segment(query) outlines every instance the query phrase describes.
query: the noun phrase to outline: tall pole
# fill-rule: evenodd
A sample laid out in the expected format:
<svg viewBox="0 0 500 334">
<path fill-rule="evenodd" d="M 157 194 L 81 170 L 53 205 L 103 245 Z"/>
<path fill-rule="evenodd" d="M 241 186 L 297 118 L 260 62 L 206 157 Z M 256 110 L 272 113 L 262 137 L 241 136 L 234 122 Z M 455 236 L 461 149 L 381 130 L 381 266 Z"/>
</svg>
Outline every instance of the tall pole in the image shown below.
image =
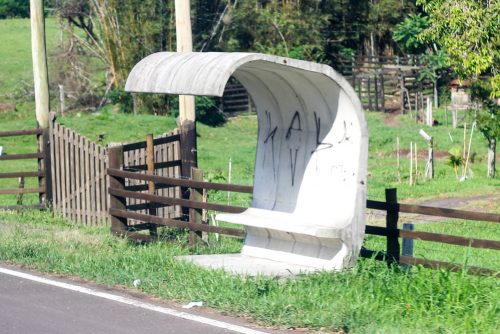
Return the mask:
<svg viewBox="0 0 500 334">
<path fill-rule="evenodd" d="M 195 116 L 195 109 L 194 96 L 179 95 L 179 120 L 181 140 L 181 153 L 182 166 L 181 170 L 182 176 L 187 178 L 191 177 L 191 167 L 197 167 L 197 150 L 196 139 Z M 190 0 L 175 0 L 176 31 L 177 45 L 177 52 L 192 52 L 192 37 L 190 13 Z"/>
<path fill-rule="evenodd" d="M 175 0 L 176 33 L 177 48 L 177 52 L 192 52 L 192 35 L 190 13 L 190 0 Z M 180 95 L 179 98 L 179 108 L 181 125 L 186 120 L 195 121 L 195 105 L 193 96 Z"/>
<path fill-rule="evenodd" d="M 192 178 L 192 169 L 197 167 L 197 151 L 196 134 L 195 111 L 195 105 L 194 96 L 179 95 L 179 123 L 180 133 L 181 155 L 181 176 L 184 178 Z M 177 52 L 192 52 L 192 37 L 190 13 L 190 0 L 175 0 L 176 34 Z M 190 220 L 190 210 L 186 207 L 182 207 L 182 220 Z M 182 187 L 181 192 L 184 199 L 190 199 L 190 192 L 189 188 Z M 194 244 L 195 236 L 192 232 L 190 235 L 190 245 Z"/>
<path fill-rule="evenodd" d="M 44 131 L 38 138 L 38 148 L 40 153 L 45 153 L 45 158 L 38 158 L 38 168 L 42 175 L 38 178 L 39 186 L 46 189 L 45 194 L 40 194 L 39 201 L 41 205 L 49 206 L 52 201 L 52 182 L 50 152 L 49 119 L 49 113 L 50 107 L 47 60 L 46 52 L 45 35 L 44 6 L 42 0 L 30 0 L 31 37 L 32 43 L 32 54 L 34 82 L 36 119 L 38 124 Z"/>
<path fill-rule="evenodd" d="M 49 99 L 48 76 L 45 37 L 44 10 L 43 4 L 43 0 L 30 0 L 31 33 L 32 41 L 32 56 L 33 64 L 34 84 L 36 107 L 36 118 L 40 127 L 44 129 L 48 128 L 49 116 Z"/>
</svg>

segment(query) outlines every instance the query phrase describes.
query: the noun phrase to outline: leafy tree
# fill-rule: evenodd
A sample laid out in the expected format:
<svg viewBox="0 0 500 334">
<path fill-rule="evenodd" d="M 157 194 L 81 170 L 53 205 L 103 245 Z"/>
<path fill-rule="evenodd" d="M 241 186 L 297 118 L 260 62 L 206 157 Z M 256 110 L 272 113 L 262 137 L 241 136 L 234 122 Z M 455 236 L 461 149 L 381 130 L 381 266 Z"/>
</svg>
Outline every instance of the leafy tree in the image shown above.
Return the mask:
<svg viewBox="0 0 500 334">
<path fill-rule="evenodd" d="M 495 168 L 496 142 L 499 137 L 499 128 L 498 107 L 490 100 L 500 98 L 500 81 L 496 66 L 500 60 L 500 37 L 498 33 L 500 26 L 499 16 L 500 12 L 500 2 L 496 1 L 464 0 L 459 1 L 451 0 L 417 0 L 417 4 L 421 5 L 429 17 L 430 26 L 422 34 L 423 40 L 435 42 L 445 48 L 448 54 L 450 64 L 461 80 L 467 78 L 476 82 L 477 86 L 482 86 L 482 90 L 476 90 L 476 93 L 483 91 L 477 96 L 483 100 L 483 107 L 476 112 L 478 128 L 488 140 L 488 177 L 495 177 Z M 479 81 L 482 74 L 488 76 L 488 83 L 482 85 Z"/>
<path fill-rule="evenodd" d="M 0 0 L 0 19 L 19 17 L 26 18 L 30 16 L 29 0 Z"/>
<path fill-rule="evenodd" d="M 429 22 L 427 17 L 425 17 L 418 13 L 419 14 L 411 14 L 401 22 L 395 26 L 395 30 L 392 38 L 396 41 L 403 51 L 413 54 L 421 54 L 426 50 L 427 46 L 419 37 L 422 32 L 429 27 Z"/>
<path fill-rule="evenodd" d="M 317 1 L 280 1 L 276 0 L 260 1 L 240 0 L 231 9 L 225 22 L 225 27 L 221 33 L 218 44 L 214 48 L 229 51 L 250 51 L 267 53 L 301 59 L 318 61 L 324 58 L 324 48 L 322 31 L 328 25 L 328 15 L 316 10 Z"/>
</svg>

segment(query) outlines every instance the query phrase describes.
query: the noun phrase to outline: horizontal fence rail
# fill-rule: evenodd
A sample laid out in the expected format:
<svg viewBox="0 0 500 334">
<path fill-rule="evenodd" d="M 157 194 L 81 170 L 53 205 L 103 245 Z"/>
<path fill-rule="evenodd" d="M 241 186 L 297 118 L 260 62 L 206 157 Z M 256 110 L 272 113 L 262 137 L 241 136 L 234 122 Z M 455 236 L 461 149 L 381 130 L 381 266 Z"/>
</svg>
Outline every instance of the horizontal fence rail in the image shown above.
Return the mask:
<svg viewBox="0 0 500 334">
<path fill-rule="evenodd" d="M 50 172 L 50 158 L 48 140 L 48 129 L 34 128 L 36 129 L 30 129 L 7 131 L 0 131 L 0 138 L 27 136 L 35 136 L 37 142 L 34 146 L 35 153 L 14 153 L 4 154 L 0 156 L 0 163 L 8 163 L 12 161 L 25 160 L 35 160 L 37 163 L 38 170 L 29 172 L 21 171 L 10 171 L 0 173 L 0 179 L 19 179 L 19 184 L 18 188 L 12 189 L 0 189 L 0 195 L 17 195 L 17 205 L 1 205 L 0 209 L 7 210 L 42 209 L 46 207 L 51 201 Z M 22 204 L 26 201 L 25 194 L 38 194 L 38 204 Z M 25 188 L 25 178 L 36 178 L 38 182 L 38 187 Z"/>
<path fill-rule="evenodd" d="M 0 173 L 0 179 L 5 178 L 10 178 L 29 177 L 40 177 L 44 175 L 44 173 L 40 171 L 36 171 L 38 172 L 18 172 Z"/>
<path fill-rule="evenodd" d="M 379 201 L 367 200 L 367 208 L 385 211 L 390 210 L 396 210 L 399 212 L 406 213 L 419 214 L 431 216 L 472 220 L 493 222 L 500 223 L 500 214 L 490 213 L 486 213 L 469 211 L 435 207 L 429 206 L 414 205 L 398 203 L 396 204 L 391 204 Z"/>
<path fill-rule="evenodd" d="M 4 131 L 0 132 L 0 137 L 9 137 L 16 136 L 35 135 L 40 135 L 43 133 L 43 129 L 37 128 L 35 129 L 20 130 L 10 131 Z"/>
</svg>

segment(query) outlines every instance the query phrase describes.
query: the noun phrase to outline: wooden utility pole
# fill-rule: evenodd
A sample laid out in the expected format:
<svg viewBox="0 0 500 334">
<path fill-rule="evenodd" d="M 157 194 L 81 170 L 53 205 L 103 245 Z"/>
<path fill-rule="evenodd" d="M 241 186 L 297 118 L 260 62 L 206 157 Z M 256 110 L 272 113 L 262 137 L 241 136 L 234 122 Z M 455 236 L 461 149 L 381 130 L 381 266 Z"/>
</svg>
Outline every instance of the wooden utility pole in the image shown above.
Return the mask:
<svg viewBox="0 0 500 334">
<path fill-rule="evenodd" d="M 52 182 L 50 152 L 49 119 L 49 113 L 50 107 L 48 74 L 46 50 L 45 37 L 44 5 L 42 0 L 30 0 L 31 37 L 32 43 L 32 53 L 36 114 L 36 119 L 40 128 L 44 129 L 43 134 L 38 137 L 39 152 L 45 153 L 45 158 L 38 158 L 38 168 L 42 175 L 38 178 L 39 186 L 45 188 L 45 193 L 40 195 L 40 204 L 49 206 L 52 201 Z"/>
<path fill-rule="evenodd" d="M 197 149 L 196 134 L 195 111 L 195 105 L 194 96 L 189 96 L 179 95 L 179 114 L 178 123 L 180 130 L 181 158 L 181 178 L 192 178 L 192 170 L 197 167 Z M 190 0 L 175 0 L 176 34 L 177 52 L 192 52 L 192 37 L 190 13 Z M 186 207 L 182 207 L 182 219 L 190 221 L 193 217 L 190 213 L 190 209 Z M 190 189 L 182 186 L 181 193 L 183 199 L 190 199 Z M 194 233 L 190 233 L 190 245 L 194 245 L 196 238 Z"/>
<path fill-rule="evenodd" d="M 179 124 L 181 132 L 182 158 L 182 177 L 191 177 L 191 167 L 197 167 L 197 152 L 196 141 L 195 118 L 195 107 L 194 96 L 189 96 L 179 95 Z M 177 52 L 192 52 L 192 37 L 190 13 L 190 0 L 175 0 L 176 31 L 177 45 Z"/>
<path fill-rule="evenodd" d="M 31 33 L 32 41 L 32 57 L 33 63 L 34 85 L 36 105 L 36 118 L 40 127 L 44 129 L 48 128 L 49 116 L 49 99 L 48 76 L 45 37 L 44 10 L 43 4 L 43 0 L 30 0 Z"/>
</svg>

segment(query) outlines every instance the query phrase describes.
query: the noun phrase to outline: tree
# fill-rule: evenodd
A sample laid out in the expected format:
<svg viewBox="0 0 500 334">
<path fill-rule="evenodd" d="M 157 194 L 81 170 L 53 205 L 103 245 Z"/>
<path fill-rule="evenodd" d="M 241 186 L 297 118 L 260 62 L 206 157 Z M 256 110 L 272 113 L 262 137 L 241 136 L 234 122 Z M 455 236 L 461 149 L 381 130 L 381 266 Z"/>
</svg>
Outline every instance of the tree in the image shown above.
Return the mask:
<svg viewBox="0 0 500 334">
<path fill-rule="evenodd" d="M 398 44 L 402 50 L 408 53 L 414 54 L 418 54 L 422 53 L 426 50 L 427 46 L 419 37 L 422 32 L 429 27 L 429 23 L 428 18 L 423 16 L 419 14 L 411 14 L 403 21 L 396 25 L 396 28 L 393 34 L 393 38 Z"/>
<path fill-rule="evenodd" d="M 217 44 L 211 46 L 216 49 L 227 51 L 250 51 L 267 53 L 301 59 L 320 61 L 325 57 L 322 32 L 328 25 L 328 16 L 317 9 L 318 1 L 280 1 L 276 0 L 260 1 L 240 0 L 233 2 L 227 14 Z"/>
<path fill-rule="evenodd" d="M 488 177 L 495 177 L 495 166 L 496 144 L 499 137 L 499 128 L 498 106 L 491 100 L 500 98 L 500 78 L 496 67 L 500 60 L 500 37 L 498 33 L 500 26 L 500 2 L 496 1 L 476 0 L 417 0 L 429 17 L 430 26 L 422 34 L 422 39 L 434 42 L 445 48 L 448 54 L 450 64 L 460 79 L 470 79 L 483 89 L 476 90 L 476 96 L 482 99 L 483 107 L 476 111 L 476 119 L 478 128 L 488 141 Z M 488 80 L 486 84 L 480 82 L 482 80 Z M 480 78 L 485 75 L 488 79 Z"/>
<path fill-rule="evenodd" d="M 0 0 L 0 19 L 17 17 L 28 18 L 30 14 L 29 0 Z"/>
</svg>

